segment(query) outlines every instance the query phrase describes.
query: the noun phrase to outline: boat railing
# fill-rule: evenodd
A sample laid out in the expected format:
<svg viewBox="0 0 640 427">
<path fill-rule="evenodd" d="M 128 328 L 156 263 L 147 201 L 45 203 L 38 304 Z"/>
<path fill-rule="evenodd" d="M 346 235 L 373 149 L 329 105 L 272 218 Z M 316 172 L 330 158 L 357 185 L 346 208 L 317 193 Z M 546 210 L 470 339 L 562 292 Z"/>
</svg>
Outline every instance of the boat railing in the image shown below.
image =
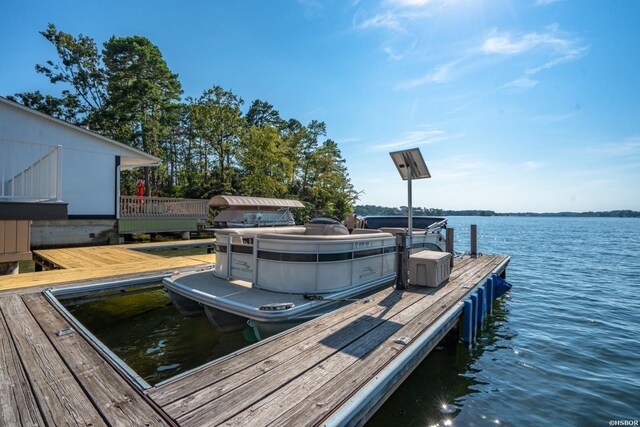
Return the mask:
<svg viewBox="0 0 640 427">
<path fill-rule="evenodd" d="M 220 230 L 216 236 L 217 261 L 214 272 L 216 276 L 227 279 L 237 279 L 249 281 L 257 288 L 281 292 L 299 293 L 303 292 L 331 292 L 359 285 L 370 280 L 386 280 L 394 274 L 395 268 L 396 238 L 391 234 L 378 232 L 350 235 L 304 235 L 305 231 L 310 231 L 302 227 L 284 227 L 267 230 L 263 228 Z M 311 226 L 312 233 L 319 231 Z"/>
</svg>

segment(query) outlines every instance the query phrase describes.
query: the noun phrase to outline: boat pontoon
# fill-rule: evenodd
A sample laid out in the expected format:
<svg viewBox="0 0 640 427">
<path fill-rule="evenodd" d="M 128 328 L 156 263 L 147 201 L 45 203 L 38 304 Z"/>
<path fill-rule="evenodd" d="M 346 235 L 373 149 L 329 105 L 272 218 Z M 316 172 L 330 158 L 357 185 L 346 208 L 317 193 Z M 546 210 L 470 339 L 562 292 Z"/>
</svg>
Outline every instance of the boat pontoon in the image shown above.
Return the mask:
<svg viewBox="0 0 640 427">
<path fill-rule="evenodd" d="M 164 284 L 176 306 L 185 314 L 195 314 L 203 309 L 215 327 L 224 332 L 243 328 L 249 319 L 258 337 L 268 335 L 325 313 L 353 298 L 358 298 L 395 283 L 398 257 L 397 234 L 407 230 L 402 228 L 356 229 L 350 231 L 337 221 L 319 220 L 300 226 L 269 228 L 246 228 L 224 229 L 216 231 L 216 261 L 214 270 L 186 275 L 180 275 L 165 279 Z M 444 220 L 426 230 L 413 229 L 413 252 L 428 249 L 445 251 L 445 242 L 440 230 L 447 226 Z"/>
</svg>

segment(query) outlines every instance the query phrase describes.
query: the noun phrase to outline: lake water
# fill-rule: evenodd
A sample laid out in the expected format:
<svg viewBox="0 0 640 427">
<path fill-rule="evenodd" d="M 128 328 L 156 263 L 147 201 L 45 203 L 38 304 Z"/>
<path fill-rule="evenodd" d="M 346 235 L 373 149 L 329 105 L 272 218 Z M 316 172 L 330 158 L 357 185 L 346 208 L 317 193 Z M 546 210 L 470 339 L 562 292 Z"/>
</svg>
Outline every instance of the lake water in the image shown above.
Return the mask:
<svg viewBox="0 0 640 427">
<path fill-rule="evenodd" d="M 456 232 L 455 244 L 458 251 L 468 250 L 469 224 L 478 224 L 479 251 L 512 255 L 507 275 L 514 288 L 500 302 L 486 329 L 472 349 L 443 349 L 433 352 L 376 414 L 369 426 L 427 426 L 432 425 L 487 426 L 503 425 L 514 426 L 608 426 L 610 420 L 640 420 L 640 221 L 635 219 L 599 218 L 450 217 L 448 223 Z M 442 414 L 442 405 L 448 405 L 451 414 Z"/>
<path fill-rule="evenodd" d="M 486 328 L 471 349 L 446 347 L 435 349 L 369 422 L 370 426 L 414 426 L 451 425 L 466 426 L 609 425 L 610 420 L 640 420 L 640 308 L 638 302 L 640 287 L 640 219 L 593 218 L 450 217 L 449 226 L 454 228 L 456 251 L 467 251 L 470 223 L 478 224 L 479 252 L 510 255 L 512 259 L 507 272 L 508 280 L 514 285 L 510 293 L 498 301 Z M 161 290 L 150 293 L 77 306 L 70 310 L 117 354 L 150 383 L 155 383 L 247 345 L 241 333 L 220 335 L 210 328 L 205 317 L 191 319 L 179 316 Z"/>
</svg>

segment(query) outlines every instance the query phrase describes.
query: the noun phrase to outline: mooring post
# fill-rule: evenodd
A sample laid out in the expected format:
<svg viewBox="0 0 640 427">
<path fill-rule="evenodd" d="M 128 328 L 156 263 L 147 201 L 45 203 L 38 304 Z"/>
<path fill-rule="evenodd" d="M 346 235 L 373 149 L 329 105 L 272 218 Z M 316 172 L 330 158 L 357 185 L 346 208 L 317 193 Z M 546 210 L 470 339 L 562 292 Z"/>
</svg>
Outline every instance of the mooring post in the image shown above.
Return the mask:
<svg viewBox="0 0 640 427">
<path fill-rule="evenodd" d="M 471 247 L 470 250 L 471 256 L 477 256 L 477 225 L 473 224 L 471 225 L 470 234 L 470 243 Z"/>
<path fill-rule="evenodd" d="M 407 236 L 406 232 L 400 232 L 396 235 L 397 257 L 397 266 L 396 289 L 399 290 L 407 290 L 407 279 L 408 257 L 407 241 L 406 240 Z"/>
<path fill-rule="evenodd" d="M 454 229 L 452 228 L 446 228 L 446 250 L 450 255 L 451 253 L 450 262 L 450 267 L 453 268 L 454 248 Z"/>
</svg>

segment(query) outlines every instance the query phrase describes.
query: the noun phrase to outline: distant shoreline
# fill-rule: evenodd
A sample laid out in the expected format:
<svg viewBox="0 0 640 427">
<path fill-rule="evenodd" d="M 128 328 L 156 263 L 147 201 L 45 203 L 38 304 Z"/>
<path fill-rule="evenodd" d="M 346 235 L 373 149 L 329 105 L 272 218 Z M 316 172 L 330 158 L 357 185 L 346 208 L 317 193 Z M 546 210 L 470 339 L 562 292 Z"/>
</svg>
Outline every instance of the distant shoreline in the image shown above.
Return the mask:
<svg viewBox="0 0 640 427">
<path fill-rule="evenodd" d="M 526 212 L 505 213 L 488 210 L 449 210 L 433 208 L 413 208 L 413 214 L 420 216 L 508 216 L 525 217 L 585 217 L 608 218 L 640 218 L 640 211 L 626 210 L 575 212 L 550 212 L 546 213 Z M 355 213 L 360 216 L 375 215 L 406 215 L 407 211 L 407 207 L 387 207 L 368 205 L 359 205 L 355 207 Z"/>
</svg>

